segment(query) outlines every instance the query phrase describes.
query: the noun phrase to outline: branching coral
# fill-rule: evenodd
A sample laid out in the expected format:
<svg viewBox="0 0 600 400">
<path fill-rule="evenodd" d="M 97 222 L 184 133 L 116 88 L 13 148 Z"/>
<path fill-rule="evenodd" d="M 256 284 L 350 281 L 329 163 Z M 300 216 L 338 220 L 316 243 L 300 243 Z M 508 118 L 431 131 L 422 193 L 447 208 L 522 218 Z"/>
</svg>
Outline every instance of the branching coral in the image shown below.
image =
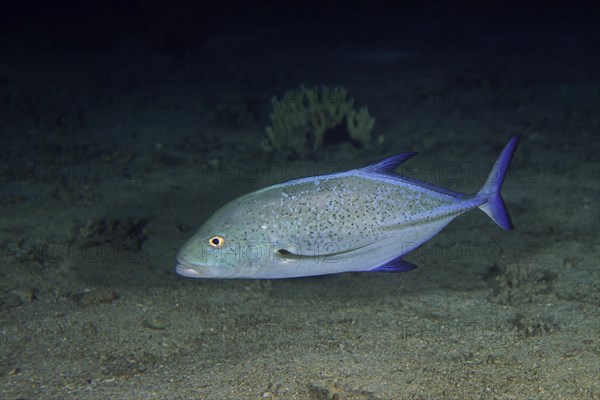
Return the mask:
<svg viewBox="0 0 600 400">
<path fill-rule="evenodd" d="M 358 111 L 350 110 L 346 118 L 347 128 L 351 138 L 360 143 L 363 147 L 368 148 L 371 144 L 371 132 L 374 126 L 375 120 L 369 114 L 367 107 L 365 106 Z"/>
<path fill-rule="evenodd" d="M 327 132 L 335 128 L 343 125 L 344 119 L 349 138 L 364 147 L 370 147 L 372 143 L 371 136 L 371 131 L 374 125 L 374 119 L 370 116 L 366 107 L 361 108 L 358 112 L 353 109 L 354 99 L 348 98 L 346 89 L 337 87 L 332 90 L 326 87 L 320 89 L 316 87 L 308 88 L 301 86 L 299 91 L 286 92 L 280 100 L 273 96 L 272 103 L 271 126 L 266 128 L 269 149 L 275 151 L 290 151 L 303 155 L 309 152 L 315 152 L 323 145 Z"/>
</svg>

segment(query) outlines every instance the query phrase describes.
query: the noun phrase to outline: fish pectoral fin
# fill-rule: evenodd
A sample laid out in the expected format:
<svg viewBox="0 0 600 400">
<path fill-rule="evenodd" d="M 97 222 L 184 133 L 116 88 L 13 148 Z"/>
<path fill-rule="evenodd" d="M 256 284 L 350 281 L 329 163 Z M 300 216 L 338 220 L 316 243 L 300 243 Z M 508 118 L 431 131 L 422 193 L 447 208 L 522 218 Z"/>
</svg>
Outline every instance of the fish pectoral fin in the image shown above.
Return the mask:
<svg viewBox="0 0 600 400">
<path fill-rule="evenodd" d="M 287 260 L 308 259 L 312 259 L 318 256 L 306 255 L 305 255 L 293 253 L 285 249 L 279 249 L 274 253 L 278 256 Z"/>
<path fill-rule="evenodd" d="M 285 249 L 279 249 L 274 253 L 278 256 L 284 259 L 289 260 L 311 259 L 315 259 L 335 256 L 350 252 L 356 249 L 352 249 L 344 251 L 329 253 L 321 254 L 317 254 L 311 255 L 294 253 L 289 251 Z"/>
<path fill-rule="evenodd" d="M 313 259 L 331 257 L 337 256 L 349 253 L 365 247 L 376 242 L 373 242 L 354 248 L 347 249 L 328 253 L 324 253 L 320 254 L 316 252 L 313 254 L 309 254 L 295 253 L 286 249 L 279 249 L 275 251 L 275 255 L 282 258 L 286 260 Z"/>
</svg>

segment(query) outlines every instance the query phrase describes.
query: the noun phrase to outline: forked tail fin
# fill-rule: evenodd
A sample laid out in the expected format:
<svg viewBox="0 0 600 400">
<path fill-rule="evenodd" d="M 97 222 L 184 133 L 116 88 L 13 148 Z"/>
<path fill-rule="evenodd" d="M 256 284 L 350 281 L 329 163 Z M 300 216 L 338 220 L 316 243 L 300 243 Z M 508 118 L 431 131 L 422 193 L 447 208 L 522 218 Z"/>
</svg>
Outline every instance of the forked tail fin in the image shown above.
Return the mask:
<svg viewBox="0 0 600 400">
<path fill-rule="evenodd" d="M 477 193 L 478 196 L 487 198 L 488 201 L 478 207 L 483 211 L 498 225 L 502 228 L 507 230 L 514 228 L 500 193 L 501 188 L 505 178 L 508 169 L 521 136 L 521 134 L 516 134 L 508 143 L 504 148 L 495 163 L 484 185 Z"/>
</svg>

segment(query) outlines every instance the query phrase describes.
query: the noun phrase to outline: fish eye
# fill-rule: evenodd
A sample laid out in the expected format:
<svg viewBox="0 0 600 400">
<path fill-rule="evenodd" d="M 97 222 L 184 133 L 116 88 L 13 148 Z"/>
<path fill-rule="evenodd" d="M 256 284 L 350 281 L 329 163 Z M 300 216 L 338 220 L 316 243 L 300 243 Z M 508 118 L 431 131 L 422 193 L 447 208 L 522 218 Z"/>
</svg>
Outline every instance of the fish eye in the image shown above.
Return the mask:
<svg viewBox="0 0 600 400">
<path fill-rule="evenodd" d="M 225 241 L 225 239 L 217 234 L 209 239 L 209 245 L 212 247 L 216 248 L 220 248 L 224 245 Z"/>
</svg>

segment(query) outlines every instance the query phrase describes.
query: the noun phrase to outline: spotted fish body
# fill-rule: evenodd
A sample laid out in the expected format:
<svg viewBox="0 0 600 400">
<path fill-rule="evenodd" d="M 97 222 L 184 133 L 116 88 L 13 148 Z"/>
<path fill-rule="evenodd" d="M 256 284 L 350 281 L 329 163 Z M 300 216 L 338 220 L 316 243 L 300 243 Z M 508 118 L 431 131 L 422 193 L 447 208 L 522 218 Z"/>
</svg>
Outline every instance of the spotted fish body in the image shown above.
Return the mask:
<svg viewBox="0 0 600 400">
<path fill-rule="evenodd" d="M 300 179 L 268 187 L 235 199 L 211 216 L 178 253 L 176 269 L 179 274 L 190 277 L 207 278 L 286 278 L 356 271 L 375 271 L 400 272 L 414 269 L 414 265 L 402 260 L 402 256 L 433 237 L 456 217 L 474 208 L 481 208 L 503 229 L 511 229 L 512 225 L 500 194 L 501 186 L 520 137 L 516 135 L 504 148 L 482 189 L 473 195 L 459 193 L 395 174 L 392 170 L 417 153 L 406 153 L 391 157 L 368 167 L 335 174 Z"/>
</svg>

